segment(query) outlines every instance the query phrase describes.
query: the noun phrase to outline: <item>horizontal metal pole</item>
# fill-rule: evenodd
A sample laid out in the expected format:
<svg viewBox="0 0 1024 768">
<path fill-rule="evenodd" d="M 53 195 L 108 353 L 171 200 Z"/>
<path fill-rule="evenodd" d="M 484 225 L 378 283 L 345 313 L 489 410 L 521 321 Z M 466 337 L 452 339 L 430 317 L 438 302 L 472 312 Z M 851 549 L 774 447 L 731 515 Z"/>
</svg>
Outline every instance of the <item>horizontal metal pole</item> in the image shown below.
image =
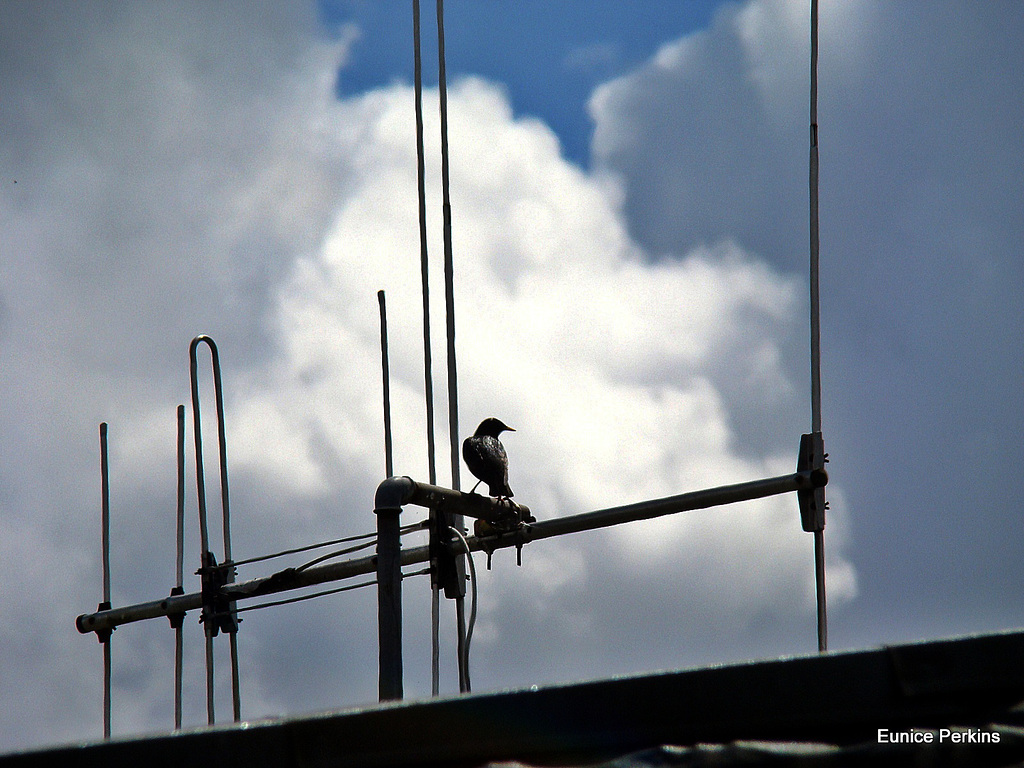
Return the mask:
<svg viewBox="0 0 1024 768">
<path fill-rule="evenodd" d="M 202 593 L 190 593 L 139 604 L 99 611 L 91 614 L 84 614 L 77 617 L 76 626 L 81 633 L 114 629 L 121 624 L 196 610 L 202 606 Z"/>
<path fill-rule="evenodd" d="M 822 470 L 811 470 L 760 480 L 685 493 L 674 496 L 537 522 L 522 526 L 518 531 L 483 537 L 470 536 L 467 540 L 471 551 L 491 551 L 542 539 L 688 511 L 729 504 L 823 486 L 827 483 L 827 474 Z M 376 572 L 376 555 L 301 570 L 287 569 L 273 575 L 225 585 L 222 590 L 228 597 L 238 600 L 276 593 Z M 202 608 L 202 594 L 197 592 L 145 603 L 81 615 L 76 620 L 77 629 L 83 633 L 112 629 L 119 625 Z M 401 550 L 400 561 L 403 566 L 428 561 L 430 557 L 428 545 Z M 414 490 L 417 499 L 426 499 L 428 494 L 439 490 L 462 496 L 473 496 L 410 481 L 410 485 L 425 490 Z M 403 503 L 422 503 L 407 499 L 402 493 Z"/>
<path fill-rule="evenodd" d="M 300 571 L 286 569 L 270 576 L 231 583 L 222 587 L 222 592 L 230 598 L 237 600 L 256 597 L 311 586 L 375 572 L 377 559 L 375 555 L 310 568 Z M 76 620 L 77 629 L 83 633 L 115 628 L 119 625 L 202 608 L 202 593 L 196 592 L 155 601 L 81 615 Z M 428 546 L 422 546 L 402 551 L 401 563 L 405 565 L 429 560 Z"/>
<path fill-rule="evenodd" d="M 526 520 L 531 518 L 530 509 L 509 499 L 500 499 L 473 493 L 469 493 L 415 481 L 405 476 L 388 478 L 379 485 L 375 499 L 375 509 L 394 508 L 411 504 L 454 514 L 467 516 L 498 524 L 515 518 Z"/>
<path fill-rule="evenodd" d="M 765 479 L 685 493 L 673 496 L 538 522 L 529 526 L 528 541 L 611 526 L 683 512 L 746 501 L 824 485 L 828 478 L 822 470 L 816 478 L 813 472 L 807 471 Z"/>
</svg>

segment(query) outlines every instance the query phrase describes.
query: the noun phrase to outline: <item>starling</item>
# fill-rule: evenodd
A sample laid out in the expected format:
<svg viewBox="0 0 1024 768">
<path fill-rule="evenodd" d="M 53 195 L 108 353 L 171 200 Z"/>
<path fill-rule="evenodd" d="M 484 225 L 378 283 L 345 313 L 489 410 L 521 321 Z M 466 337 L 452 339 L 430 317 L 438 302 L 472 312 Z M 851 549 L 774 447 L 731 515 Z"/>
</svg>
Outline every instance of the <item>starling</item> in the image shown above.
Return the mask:
<svg viewBox="0 0 1024 768">
<path fill-rule="evenodd" d="M 516 431 L 496 418 L 490 417 L 481 422 L 474 434 L 463 442 L 463 457 L 472 474 L 480 480 L 473 488 L 471 494 L 482 481 L 487 485 L 491 496 L 499 498 L 509 498 L 514 495 L 508 484 L 508 464 L 506 452 L 497 435 L 504 431 Z"/>
</svg>

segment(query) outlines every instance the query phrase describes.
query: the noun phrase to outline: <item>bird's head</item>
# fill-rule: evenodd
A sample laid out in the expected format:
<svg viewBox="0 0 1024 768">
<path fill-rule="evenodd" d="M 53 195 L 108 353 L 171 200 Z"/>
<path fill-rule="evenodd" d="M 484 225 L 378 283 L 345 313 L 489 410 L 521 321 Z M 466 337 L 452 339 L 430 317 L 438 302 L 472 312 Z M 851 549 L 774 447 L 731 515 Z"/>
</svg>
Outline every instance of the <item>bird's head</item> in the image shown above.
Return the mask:
<svg viewBox="0 0 1024 768">
<path fill-rule="evenodd" d="M 487 436 L 498 437 L 502 431 L 515 431 L 515 429 L 508 426 L 498 419 L 490 416 L 482 421 L 474 433 L 475 436 Z"/>
</svg>

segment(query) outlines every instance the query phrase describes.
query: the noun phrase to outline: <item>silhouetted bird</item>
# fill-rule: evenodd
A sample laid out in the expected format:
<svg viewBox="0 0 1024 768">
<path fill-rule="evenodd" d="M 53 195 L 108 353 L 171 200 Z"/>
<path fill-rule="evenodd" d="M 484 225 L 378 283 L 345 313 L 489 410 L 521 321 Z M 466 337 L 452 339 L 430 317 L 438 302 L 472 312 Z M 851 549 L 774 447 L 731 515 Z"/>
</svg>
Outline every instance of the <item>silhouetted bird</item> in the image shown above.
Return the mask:
<svg viewBox="0 0 1024 768">
<path fill-rule="evenodd" d="M 499 498 L 509 498 L 514 495 L 508 484 L 508 464 L 506 452 L 497 435 L 504 431 L 516 431 L 496 418 L 490 417 L 481 422 L 473 436 L 466 438 L 463 444 L 463 457 L 472 474 L 480 480 L 470 492 L 474 492 L 481 481 L 487 484 L 490 495 Z"/>
</svg>

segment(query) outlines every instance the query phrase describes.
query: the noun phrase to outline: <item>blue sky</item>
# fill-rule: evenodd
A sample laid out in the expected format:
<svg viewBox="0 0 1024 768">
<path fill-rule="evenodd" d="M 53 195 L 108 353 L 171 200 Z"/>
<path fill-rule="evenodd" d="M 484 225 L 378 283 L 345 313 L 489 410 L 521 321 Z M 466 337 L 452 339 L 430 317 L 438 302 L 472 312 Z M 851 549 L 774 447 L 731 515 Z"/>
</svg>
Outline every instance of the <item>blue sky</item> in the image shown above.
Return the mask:
<svg viewBox="0 0 1024 768">
<path fill-rule="evenodd" d="M 598 3 L 526 1 L 513 6 L 492 0 L 481 2 L 450 2 L 445 6 L 447 64 L 450 78 L 472 73 L 499 82 L 509 90 L 515 113 L 540 117 L 558 134 L 567 157 L 585 166 L 589 163 L 590 124 L 585 105 L 594 86 L 643 62 L 665 42 L 705 26 L 719 3 L 699 0 L 692 2 Z M 395 79 L 412 82 L 412 38 L 411 3 L 344 1 L 319 3 L 321 19 L 328 31 L 354 22 L 361 31 L 346 68 L 339 78 L 339 93 L 349 95 L 387 84 Z M 424 79 L 437 83 L 436 2 L 421 2 Z"/>
<path fill-rule="evenodd" d="M 217 339 L 224 367 L 235 556 L 247 557 L 371 530 L 373 493 L 383 474 L 376 290 L 388 291 L 396 472 L 426 479 L 410 13 L 407 3 L 114 3 L 0 4 L 0 179 L 0 598 L 0 752 L 101 734 L 101 656 L 95 639 L 77 634 L 73 619 L 100 601 L 98 422 L 110 422 L 114 603 L 129 604 L 166 595 L 173 581 L 174 407 L 188 401 L 187 344 L 199 332 Z M 446 18 L 461 431 L 494 414 L 518 430 L 505 438 L 516 496 L 542 519 L 792 471 L 800 434 L 809 430 L 807 295 L 807 4 L 775 0 L 720 3 L 447 2 Z M 1023 6 L 1015 2 L 870 2 L 822 3 L 820 63 L 823 431 L 831 455 L 827 544 L 831 648 L 843 649 L 1020 626 L 1023 604 L 1018 481 L 1024 464 L 1024 218 Z M 795 499 L 781 498 L 528 545 L 522 569 L 500 552 L 482 573 L 472 679 L 480 691 L 815 651 L 812 540 L 800 530 Z M 240 636 L 244 717 L 276 716 L 371 703 L 376 695 L 375 600 L 371 589 L 245 615 Z M 163 620 L 123 627 L 113 636 L 115 734 L 170 728 L 172 636 Z M 434 3 L 423 1 L 428 211 L 435 329 L 443 328 Z M 429 694 L 428 588 L 412 579 L 405 603 L 407 693 Z M 205 723 L 201 628 L 186 618 L 185 722 Z M 443 606 L 442 693 L 456 691 L 451 606 Z M 189 460 L 187 574 L 198 564 L 194 470 Z M 444 386 L 436 382 L 438 445 L 445 451 Z M 226 684 L 219 677 L 218 712 L 229 712 Z M 442 334 L 434 333 L 434 366 L 445 357 Z M 268 575 L 256 564 L 240 577 Z"/>
</svg>

